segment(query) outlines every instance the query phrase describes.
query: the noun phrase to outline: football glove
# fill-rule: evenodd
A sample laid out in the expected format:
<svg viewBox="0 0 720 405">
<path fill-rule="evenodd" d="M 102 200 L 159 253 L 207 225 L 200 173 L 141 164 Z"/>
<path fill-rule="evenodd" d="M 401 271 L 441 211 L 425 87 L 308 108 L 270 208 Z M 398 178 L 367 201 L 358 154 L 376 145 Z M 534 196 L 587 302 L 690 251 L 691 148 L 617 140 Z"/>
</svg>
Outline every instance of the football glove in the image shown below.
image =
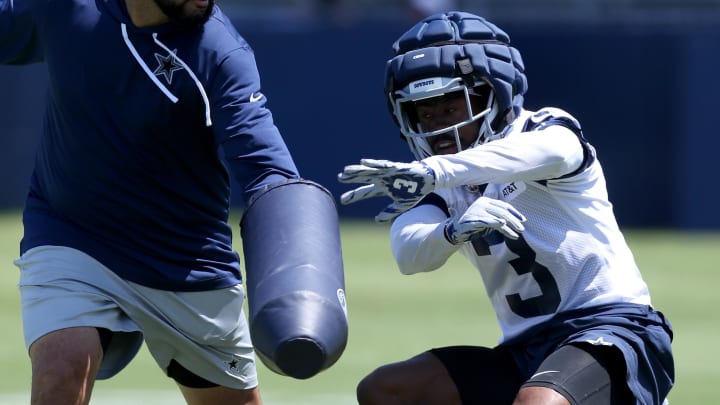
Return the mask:
<svg viewBox="0 0 720 405">
<path fill-rule="evenodd" d="M 444 230 L 446 239 L 455 246 L 471 240 L 477 236 L 483 236 L 496 229 L 506 237 L 512 239 L 517 239 L 524 230 L 523 222 L 527 221 L 523 215 L 507 202 L 486 197 L 480 197 L 470 205 L 466 211 L 461 215 L 451 211 L 451 217 L 446 221 Z"/>
<path fill-rule="evenodd" d="M 375 222 L 380 223 L 384 223 L 389 222 L 395 219 L 396 217 L 415 206 L 415 203 L 404 204 L 400 204 L 395 201 L 387 206 L 375 216 Z"/>
<path fill-rule="evenodd" d="M 435 187 L 435 176 L 433 170 L 422 162 L 401 163 L 384 160 L 362 159 L 359 165 L 347 165 L 338 176 L 339 183 L 367 183 L 367 185 L 356 188 L 341 195 L 341 204 L 346 205 L 372 197 L 385 196 L 392 198 L 399 205 L 410 208 L 423 197 L 433 191 Z"/>
</svg>

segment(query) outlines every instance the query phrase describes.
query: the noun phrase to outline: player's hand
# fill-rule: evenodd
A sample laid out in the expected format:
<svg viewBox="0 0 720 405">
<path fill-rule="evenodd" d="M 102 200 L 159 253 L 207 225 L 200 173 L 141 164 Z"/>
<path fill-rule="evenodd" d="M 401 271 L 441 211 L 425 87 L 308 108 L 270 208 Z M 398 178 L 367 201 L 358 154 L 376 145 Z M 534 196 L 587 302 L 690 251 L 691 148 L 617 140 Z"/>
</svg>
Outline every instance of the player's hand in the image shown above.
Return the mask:
<svg viewBox="0 0 720 405">
<path fill-rule="evenodd" d="M 389 222 L 393 220 L 400 215 L 415 206 L 415 202 L 406 204 L 402 204 L 394 202 L 387 206 L 375 216 L 374 220 L 378 223 L 385 223 Z"/>
<path fill-rule="evenodd" d="M 511 239 L 517 239 L 524 230 L 525 217 L 511 205 L 506 202 L 486 197 L 480 197 L 461 215 L 454 214 L 445 222 L 445 237 L 451 243 L 457 245 L 468 241 L 477 236 L 482 236 L 496 230 Z"/>
<path fill-rule="evenodd" d="M 366 183 L 366 185 L 356 188 L 341 195 L 341 203 L 345 205 L 369 198 L 381 196 L 391 197 L 395 202 L 404 207 L 410 208 L 423 197 L 435 190 L 435 178 L 433 170 L 421 162 L 402 163 L 385 160 L 362 159 L 359 165 L 347 165 L 338 176 L 338 180 L 342 183 Z"/>
</svg>

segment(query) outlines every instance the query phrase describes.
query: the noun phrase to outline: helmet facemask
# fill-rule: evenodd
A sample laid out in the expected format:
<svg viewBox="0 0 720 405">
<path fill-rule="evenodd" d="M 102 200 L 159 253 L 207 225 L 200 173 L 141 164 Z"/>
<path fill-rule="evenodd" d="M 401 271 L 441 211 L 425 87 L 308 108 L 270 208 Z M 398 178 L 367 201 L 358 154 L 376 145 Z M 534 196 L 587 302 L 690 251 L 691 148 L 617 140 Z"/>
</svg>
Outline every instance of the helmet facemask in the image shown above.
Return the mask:
<svg viewBox="0 0 720 405">
<path fill-rule="evenodd" d="M 495 98 L 492 87 L 486 82 L 480 82 L 469 88 L 461 78 L 434 77 L 415 81 L 389 95 L 393 113 L 414 156 L 419 160 L 435 154 L 432 146 L 433 142 L 449 138 L 454 139 L 457 152 L 491 140 L 494 136 L 491 124 L 498 112 L 494 102 Z M 437 119 L 440 123 L 427 124 L 424 128 L 418 115 L 418 107 L 422 110 L 423 106 L 441 106 L 449 100 L 456 105 L 462 105 L 455 113 L 453 108 L 450 112 L 440 111 Z M 472 141 L 468 142 L 467 136 L 461 137 L 462 128 L 477 122 L 478 129 Z M 444 118 L 443 114 L 452 115 Z"/>
</svg>

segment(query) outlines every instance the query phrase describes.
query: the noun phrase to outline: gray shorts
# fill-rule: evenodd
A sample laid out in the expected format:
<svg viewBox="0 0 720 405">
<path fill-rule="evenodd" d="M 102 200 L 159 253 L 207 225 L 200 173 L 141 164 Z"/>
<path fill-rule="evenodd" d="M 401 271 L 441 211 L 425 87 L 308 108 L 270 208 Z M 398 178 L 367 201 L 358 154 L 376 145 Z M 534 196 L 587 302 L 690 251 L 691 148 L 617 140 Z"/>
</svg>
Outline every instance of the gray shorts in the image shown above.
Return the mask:
<svg viewBox="0 0 720 405">
<path fill-rule="evenodd" d="M 19 288 L 20 292 L 25 343 L 28 348 L 37 339 L 50 332 L 71 327 L 92 327 L 105 328 L 115 332 L 105 352 L 97 379 L 107 379 L 118 373 L 134 358 L 144 341 L 157 364 L 166 372 L 172 358 L 198 376 L 222 386 L 237 389 L 249 389 L 258 385 L 253 348 L 243 308 L 245 294 L 242 285 L 218 290 L 194 292 L 174 292 L 149 288 L 121 279 L 107 267 L 83 252 L 71 248 L 56 246 L 41 246 L 29 250 L 14 262 L 20 269 Z"/>
</svg>

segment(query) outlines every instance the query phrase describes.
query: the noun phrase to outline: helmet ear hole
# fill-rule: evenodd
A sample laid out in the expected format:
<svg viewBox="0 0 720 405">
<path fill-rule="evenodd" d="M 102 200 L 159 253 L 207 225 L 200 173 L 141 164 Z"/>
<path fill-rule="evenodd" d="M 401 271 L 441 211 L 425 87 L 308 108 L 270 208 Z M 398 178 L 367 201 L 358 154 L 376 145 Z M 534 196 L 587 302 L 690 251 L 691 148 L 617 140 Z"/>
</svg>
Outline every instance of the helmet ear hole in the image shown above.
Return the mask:
<svg viewBox="0 0 720 405">
<path fill-rule="evenodd" d="M 476 113 L 490 107 L 489 103 L 491 96 L 492 92 L 492 88 L 488 85 L 485 84 L 480 86 L 476 86 L 468 90 L 470 97 L 473 102 L 473 112 Z"/>
</svg>

